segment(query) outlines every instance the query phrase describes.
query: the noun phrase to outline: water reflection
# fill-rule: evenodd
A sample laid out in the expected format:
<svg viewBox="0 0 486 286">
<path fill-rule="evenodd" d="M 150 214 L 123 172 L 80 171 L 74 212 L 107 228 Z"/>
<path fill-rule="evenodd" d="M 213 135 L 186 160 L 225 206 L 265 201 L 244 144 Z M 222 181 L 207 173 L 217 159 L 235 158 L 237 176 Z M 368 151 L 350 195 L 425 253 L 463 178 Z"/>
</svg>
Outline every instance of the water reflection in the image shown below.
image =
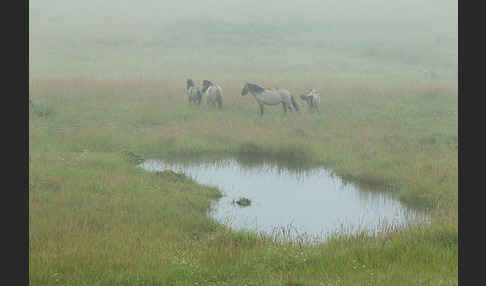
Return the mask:
<svg viewBox="0 0 486 286">
<path fill-rule="evenodd" d="M 217 186 L 225 195 L 213 205 L 210 215 L 222 223 L 228 224 L 234 229 L 246 229 L 262 231 L 268 234 L 287 231 L 286 235 L 291 238 L 303 233 L 318 240 L 325 240 L 329 235 L 343 231 L 350 233 L 360 231 L 378 232 L 383 225 L 402 226 L 408 223 L 427 220 L 425 215 L 408 209 L 398 201 L 385 194 L 377 192 L 360 191 L 356 185 L 342 180 L 326 169 L 302 166 L 290 168 L 263 161 L 257 163 L 243 162 L 233 159 L 225 159 L 206 162 L 194 162 L 188 161 L 172 162 L 153 160 L 148 160 L 139 166 L 149 171 L 162 171 L 168 169 L 177 172 L 183 172 L 201 184 Z M 242 197 L 250 199 L 252 203 L 247 207 L 238 207 L 232 201 Z"/>
</svg>

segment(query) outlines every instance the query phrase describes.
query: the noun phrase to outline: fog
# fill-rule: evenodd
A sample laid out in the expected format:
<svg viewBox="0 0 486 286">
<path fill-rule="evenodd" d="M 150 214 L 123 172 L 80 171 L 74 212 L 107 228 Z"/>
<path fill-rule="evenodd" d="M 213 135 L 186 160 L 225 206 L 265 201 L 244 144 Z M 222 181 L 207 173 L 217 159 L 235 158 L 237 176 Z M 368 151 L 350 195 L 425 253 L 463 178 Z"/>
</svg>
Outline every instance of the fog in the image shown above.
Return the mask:
<svg viewBox="0 0 486 286">
<path fill-rule="evenodd" d="M 274 79 L 326 77 L 391 79 L 396 78 L 431 78 L 437 80 L 457 80 L 458 32 L 457 1 L 445 0 L 399 0 L 395 1 L 371 0 L 339 1 L 335 0 L 269 1 L 246 0 L 206 1 L 184 0 L 179 1 L 71 0 L 30 0 L 29 5 L 29 69 L 31 77 L 48 76 L 70 76 L 88 75 L 106 77 L 141 75 L 157 78 L 183 78 L 190 76 L 197 78 L 259 78 Z"/>
</svg>

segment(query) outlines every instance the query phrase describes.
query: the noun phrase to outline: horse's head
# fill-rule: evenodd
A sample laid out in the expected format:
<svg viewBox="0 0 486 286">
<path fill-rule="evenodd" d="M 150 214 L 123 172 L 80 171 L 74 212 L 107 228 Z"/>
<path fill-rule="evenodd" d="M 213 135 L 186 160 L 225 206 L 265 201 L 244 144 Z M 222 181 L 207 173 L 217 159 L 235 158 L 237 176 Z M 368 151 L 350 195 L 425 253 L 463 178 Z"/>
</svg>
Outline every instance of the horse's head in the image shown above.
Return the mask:
<svg viewBox="0 0 486 286">
<path fill-rule="evenodd" d="M 260 93 L 264 91 L 264 88 L 261 87 L 255 84 L 251 83 L 246 83 L 241 93 L 241 96 L 243 96 L 247 94 L 249 92 L 253 94 L 256 93 Z"/>
<path fill-rule="evenodd" d="M 314 96 L 318 96 L 319 94 L 316 89 L 312 88 L 310 89 L 305 93 L 307 94 L 304 94 L 300 95 L 300 98 L 305 101 L 307 101 L 311 100 Z"/>
<path fill-rule="evenodd" d="M 190 89 L 189 88 L 194 86 L 194 84 L 192 80 L 193 79 L 187 79 L 186 84 L 186 89 Z"/>
<path fill-rule="evenodd" d="M 207 90 L 212 84 L 209 80 L 203 80 L 202 87 L 202 92 L 206 92 Z"/>
<path fill-rule="evenodd" d="M 315 88 L 311 88 L 310 90 L 309 88 L 308 95 L 308 96 L 312 96 L 311 95 L 315 96 L 319 95 L 319 94 Z"/>
<path fill-rule="evenodd" d="M 241 95 L 242 96 L 244 96 L 248 94 L 249 90 L 248 83 L 246 83 L 242 90 Z"/>
</svg>

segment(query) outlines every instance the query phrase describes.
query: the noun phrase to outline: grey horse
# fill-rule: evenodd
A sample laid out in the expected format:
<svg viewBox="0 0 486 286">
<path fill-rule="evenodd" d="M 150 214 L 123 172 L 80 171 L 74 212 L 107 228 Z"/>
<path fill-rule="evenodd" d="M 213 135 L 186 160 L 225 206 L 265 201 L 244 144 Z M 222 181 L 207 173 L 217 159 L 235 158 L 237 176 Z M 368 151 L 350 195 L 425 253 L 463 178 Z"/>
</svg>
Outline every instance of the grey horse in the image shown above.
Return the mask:
<svg viewBox="0 0 486 286">
<path fill-rule="evenodd" d="M 309 89 L 306 95 L 304 94 L 300 95 L 300 98 L 305 101 L 306 101 L 309 107 L 309 109 L 311 113 L 314 112 L 320 113 L 320 96 L 316 89 L 312 88 L 310 89 Z"/>
<path fill-rule="evenodd" d="M 246 83 L 241 93 L 241 96 L 245 96 L 246 94 L 251 93 L 255 98 L 260 108 L 259 116 L 263 116 L 264 111 L 263 110 L 263 105 L 275 105 L 282 104 L 283 106 L 284 113 L 286 113 L 288 109 L 292 110 L 292 106 L 297 111 L 299 111 L 299 108 L 295 100 L 293 95 L 287 90 L 278 88 L 266 89 L 255 84 L 251 83 Z"/>
<path fill-rule="evenodd" d="M 200 105 L 202 94 L 199 88 L 194 86 L 194 81 L 193 83 L 192 79 L 187 79 L 186 84 L 186 91 L 188 96 L 189 102 L 190 103 L 196 103 L 199 105 Z"/>
<path fill-rule="evenodd" d="M 223 98 L 222 88 L 219 86 L 212 83 L 211 81 L 207 80 L 203 80 L 202 87 L 202 92 L 207 94 L 207 104 L 213 104 L 211 105 L 217 104 L 219 108 L 222 108 Z"/>
</svg>

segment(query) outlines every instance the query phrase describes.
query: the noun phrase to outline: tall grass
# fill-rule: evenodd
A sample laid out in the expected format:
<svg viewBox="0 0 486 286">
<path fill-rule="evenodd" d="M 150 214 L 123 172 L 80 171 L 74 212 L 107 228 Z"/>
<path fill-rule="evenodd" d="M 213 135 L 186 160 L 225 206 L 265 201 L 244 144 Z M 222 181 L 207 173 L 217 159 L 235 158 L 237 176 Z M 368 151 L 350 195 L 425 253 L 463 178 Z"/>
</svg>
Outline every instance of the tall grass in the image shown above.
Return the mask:
<svg viewBox="0 0 486 286">
<path fill-rule="evenodd" d="M 31 285 L 77 284 L 83 285 L 219 285 L 457 285 L 457 85 L 442 82 L 405 84 L 391 83 L 374 84 L 357 81 L 261 81 L 261 85 L 286 87 L 297 94 L 312 85 L 321 92 L 321 115 L 309 114 L 304 107 L 301 112 L 284 114 L 281 107 L 265 107 L 265 115 L 259 118 L 254 98 L 239 96 L 243 82 L 222 79 L 225 107 L 219 110 L 203 104 L 199 107 L 190 106 L 184 93 L 184 82 L 152 79 L 111 80 L 91 78 L 32 78 L 30 84 L 30 95 L 34 106 L 29 115 L 29 276 Z M 142 171 L 127 159 L 124 150 L 148 157 L 175 157 L 257 156 L 275 160 L 326 166 L 345 178 L 391 193 L 411 207 L 432 210 L 432 224 L 399 229 L 390 228 L 383 234 L 340 234 L 324 244 L 313 245 L 276 239 L 285 235 L 285 228 L 274 239 L 251 232 L 236 232 L 206 216 L 212 201 L 219 197 L 219 190 L 199 185 L 190 180 L 181 180 Z"/>
</svg>

